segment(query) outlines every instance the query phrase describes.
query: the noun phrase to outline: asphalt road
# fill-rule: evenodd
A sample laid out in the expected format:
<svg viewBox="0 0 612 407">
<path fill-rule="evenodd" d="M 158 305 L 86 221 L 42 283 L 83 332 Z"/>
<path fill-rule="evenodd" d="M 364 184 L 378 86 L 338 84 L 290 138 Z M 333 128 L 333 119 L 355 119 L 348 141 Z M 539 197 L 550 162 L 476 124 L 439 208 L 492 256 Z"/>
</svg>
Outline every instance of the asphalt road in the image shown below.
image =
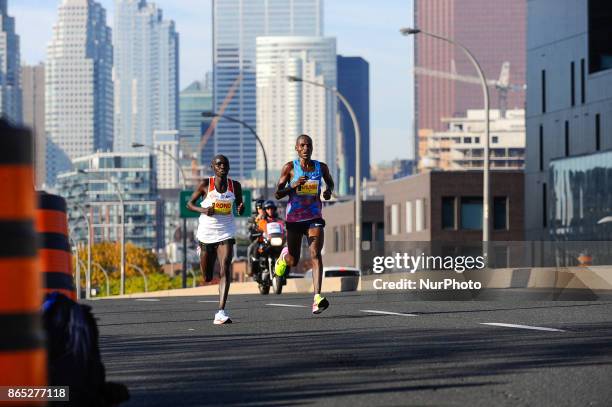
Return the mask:
<svg viewBox="0 0 612 407">
<path fill-rule="evenodd" d="M 188 297 L 139 300 L 103 300 L 91 302 L 100 327 L 102 352 L 109 380 L 125 383 L 130 389 L 132 398 L 126 406 L 299 406 L 304 405 L 337 406 L 612 406 L 612 301 L 585 302 L 499 301 L 432 302 L 408 300 L 404 295 L 354 292 L 328 295 L 332 306 L 318 317 L 310 314 L 311 296 L 294 294 L 277 296 L 231 295 L 228 308 L 234 324 L 215 327 L 211 322 L 216 310 L 215 297 Z"/>
</svg>

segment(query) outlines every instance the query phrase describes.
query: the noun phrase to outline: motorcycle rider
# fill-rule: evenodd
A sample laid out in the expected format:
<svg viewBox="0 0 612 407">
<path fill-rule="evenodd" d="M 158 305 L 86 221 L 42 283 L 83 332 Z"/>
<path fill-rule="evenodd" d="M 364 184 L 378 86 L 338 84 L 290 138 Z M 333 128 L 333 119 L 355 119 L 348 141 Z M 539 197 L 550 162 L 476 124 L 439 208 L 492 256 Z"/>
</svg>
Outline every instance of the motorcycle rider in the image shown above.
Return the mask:
<svg viewBox="0 0 612 407">
<path fill-rule="evenodd" d="M 271 200 L 266 200 L 263 206 L 265 213 L 265 217 L 258 222 L 258 227 L 261 232 L 264 233 L 266 232 L 266 227 L 267 223 L 272 222 L 279 222 L 284 224 L 284 221 L 278 217 L 277 208 L 276 204 Z"/>
<path fill-rule="evenodd" d="M 263 207 L 265 201 L 262 199 L 258 199 L 256 202 L 256 213 L 252 215 L 247 224 L 247 227 L 249 234 L 251 242 L 247 249 L 247 266 L 245 271 L 245 275 L 250 278 L 253 274 L 252 265 L 252 259 L 255 254 L 255 250 L 257 245 L 258 237 L 250 237 L 254 234 L 258 233 L 259 229 L 258 225 L 261 220 L 264 219 L 266 214 Z"/>
</svg>

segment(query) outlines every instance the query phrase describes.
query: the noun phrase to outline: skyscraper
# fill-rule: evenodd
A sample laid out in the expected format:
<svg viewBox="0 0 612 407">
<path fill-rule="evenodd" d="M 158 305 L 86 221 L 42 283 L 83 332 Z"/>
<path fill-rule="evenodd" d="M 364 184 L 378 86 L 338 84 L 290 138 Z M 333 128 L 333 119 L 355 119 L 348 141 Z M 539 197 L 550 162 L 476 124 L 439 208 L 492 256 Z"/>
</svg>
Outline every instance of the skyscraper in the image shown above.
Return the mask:
<svg viewBox="0 0 612 407">
<path fill-rule="evenodd" d="M 54 185 L 57 173 L 71 169 L 71 160 L 100 150 L 108 151 L 112 148 L 113 132 L 113 94 L 112 77 L 113 55 L 111 41 L 111 30 L 106 24 L 106 10 L 95 0 L 63 0 L 58 10 L 58 19 L 53 28 L 53 36 L 47 50 L 47 63 L 45 73 L 45 126 L 48 138 L 47 151 L 47 184 Z"/>
<path fill-rule="evenodd" d="M 45 182 L 46 174 L 45 167 L 46 161 L 45 157 L 46 153 L 45 118 L 45 68 L 43 63 L 33 66 L 22 65 L 21 71 L 23 96 L 22 100 L 23 124 L 32 130 L 35 142 L 35 155 L 34 159 L 36 175 L 36 187 L 40 189 Z"/>
<path fill-rule="evenodd" d="M 336 178 L 336 98 L 332 93 L 322 88 L 301 82 L 288 82 L 287 75 L 295 76 L 332 87 L 336 87 L 336 39 L 320 37 L 257 37 L 257 131 L 266 150 L 269 170 L 280 171 L 283 165 L 295 157 L 295 140 L 301 134 L 308 134 L 312 137 L 314 146 L 313 158 L 326 162 L 333 177 Z M 262 152 L 258 149 L 257 156 L 257 170 L 265 169 Z"/>
<path fill-rule="evenodd" d="M 323 36 L 322 0 L 213 0 L 213 107 L 216 111 L 246 122 L 252 127 L 256 127 L 256 89 L 255 78 L 256 36 Z M 238 124 L 222 120 L 217 125 L 213 139 L 215 153 L 223 153 L 229 157 L 234 177 L 249 177 L 256 166 L 256 143 L 251 133 Z"/>
<path fill-rule="evenodd" d="M 416 27 L 457 41 L 468 47 L 481 64 L 488 80 L 499 79 L 503 62 L 510 62 L 510 84 L 525 85 L 526 57 L 526 0 L 511 1 L 503 0 L 415 0 L 415 15 Z M 482 91 L 478 83 L 474 84 L 439 77 L 439 73 L 478 77 L 477 72 L 461 50 L 443 41 L 422 35 L 416 35 L 416 66 L 420 71 L 416 78 L 416 117 L 418 129 L 445 130 L 445 125 L 441 122 L 442 118 L 465 114 L 468 109 L 483 109 Z M 523 91 L 514 92 L 510 91 L 507 97 L 507 108 L 524 108 L 525 95 Z M 499 108 L 499 94 L 494 87 L 490 87 L 491 108 Z"/>
<path fill-rule="evenodd" d="M 369 108 L 369 63 L 361 57 L 346 57 L 338 55 L 337 60 L 338 90 L 348 101 L 355 112 L 361 133 L 361 178 L 370 178 Z M 341 173 L 343 179 L 339 180 L 339 189 L 340 193 L 354 194 L 355 160 L 355 135 L 354 126 L 350 116 L 343 104 L 339 103 L 339 111 L 341 115 L 342 152 L 344 156 L 345 168 Z"/>
<path fill-rule="evenodd" d="M 19 37 L 15 32 L 15 23 L 14 18 L 8 16 L 7 4 L 7 0 L 0 0 L 0 115 L 16 123 L 21 123 L 22 118 L 22 114 L 20 78 L 20 46 Z"/>
<path fill-rule="evenodd" d="M 129 151 L 133 142 L 152 145 L 154 132 L 158 130 L 176 130 L 178 126 L 178 74 L 179 70 L 178 53 L 179 39 L 173 21 L 163 20 L 162 11 L 153 4 L 142 0 L 116 0 L 114 20 L 114 81 L 116 100 L 114 120 L 114 151 Z"/>
<path fill-rule="evenodd" d="M 202 116 L 202 112 L 208 111 L 212 111 L 212 92 L 208 82 L 194 81 L 187 87 L 180 92 L 179 100 L 180 114 L 180 147 L 185 164 L 190 164 L 191 160 L 207 165 L 211 162 L 213 156 L 212 151 L 212 144 L 206 143 L 207 147 L 204 152 L 200 150 L 200 142 L 210 119 Z"/>
</svg>

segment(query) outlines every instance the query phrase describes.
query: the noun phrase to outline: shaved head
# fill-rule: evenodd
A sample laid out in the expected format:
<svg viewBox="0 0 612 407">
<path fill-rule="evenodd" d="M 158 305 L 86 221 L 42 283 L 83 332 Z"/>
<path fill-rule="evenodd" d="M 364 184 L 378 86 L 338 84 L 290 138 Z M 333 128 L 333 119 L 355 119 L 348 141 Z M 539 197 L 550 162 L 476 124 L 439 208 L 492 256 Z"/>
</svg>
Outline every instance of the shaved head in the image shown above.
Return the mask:
<svg viewBox="0 0 612 407">
<path fill-rule="evenodd" d="M 214 165 L 215 161 L 219 159 L 223 160 L 227 163 L 229 164 L 229 161 L 227 157 L 221 154 L 217 154 L 219 155 L 214 156 L 211 162 L 211 165 Z"/>
<path fill-rule="evenodd" d="M 303 135 L 298 136 L 296 140 L 296 146 L 299 145 L 300 141 L 300 140 L 305 139 L 310 142 L 311 145 L 312 143 L 312 138 L 309 136 L 305 134 L 301 134 Z"/>
</svg>

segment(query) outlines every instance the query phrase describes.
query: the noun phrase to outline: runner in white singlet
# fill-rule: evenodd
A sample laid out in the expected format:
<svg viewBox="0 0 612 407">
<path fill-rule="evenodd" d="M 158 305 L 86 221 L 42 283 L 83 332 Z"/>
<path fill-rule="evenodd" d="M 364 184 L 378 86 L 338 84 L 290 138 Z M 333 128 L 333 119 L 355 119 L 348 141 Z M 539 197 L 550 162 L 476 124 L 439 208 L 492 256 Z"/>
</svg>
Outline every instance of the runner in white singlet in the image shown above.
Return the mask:
<svg viewBox="0 0 612 407">
<path fill-rule="evenodd" d="M 218 155 L 213 158 L 211 166 L 216 175 L 202 181 L 187 203 L 187 209 L 200 213 L 198 230 L 196 235 L 200 246 L 200 267 L 207 282 L 212 280 L 215 262 L 218 257 L 220 268 L 219 295 L 219 311 L 215 314 L 214 324 L 223 324 L 232 322 L 225 308 L 227 298 L 231 281 L 231 274 L 230 270 L 236 231 L 233 213 L 234 205 L 239 215 L 244 212 L 244 207 L 241 186 L 239 182 L 227 178 L 230 167 L 228 159 L 222 155 Z M 198 206 L 197 201 L 202 197 L 202 202 Z"/>
</svg>

